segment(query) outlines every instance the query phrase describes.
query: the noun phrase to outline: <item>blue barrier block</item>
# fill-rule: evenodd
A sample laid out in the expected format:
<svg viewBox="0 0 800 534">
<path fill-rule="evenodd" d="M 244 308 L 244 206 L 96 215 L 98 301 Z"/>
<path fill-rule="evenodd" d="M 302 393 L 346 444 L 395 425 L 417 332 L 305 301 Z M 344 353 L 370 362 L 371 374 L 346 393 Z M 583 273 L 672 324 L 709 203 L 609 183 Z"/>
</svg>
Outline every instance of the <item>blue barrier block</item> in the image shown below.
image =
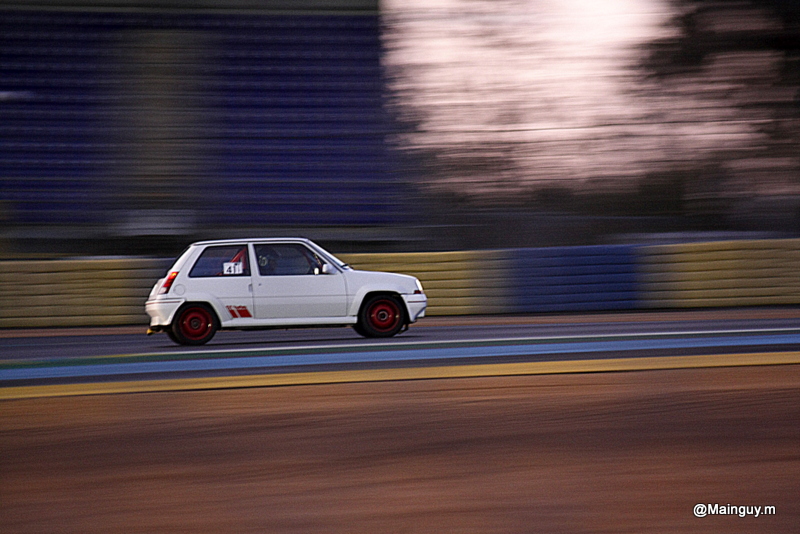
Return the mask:
<svg viewBox="0 0 800 534">
<path fill-rule="evenodd" d="M 624 298 L 630 298 L 636 294 L 635 284 L 624 283 L 603 283 L 601 291 L 597 289 L 600 284 L 562 284 L 558 285 L 542 284 L 534 289 L 536 291 L 519 291 L 520 298 L 527 298 L 531 296 L 536 299 L 558 297 L 566 301 L 574 296 L 581 299 L 590 299 L 603 300 L 607 299 L 612 295 L 623 294 L 628 295 Z"/>
<path fill-rule="evenodd" d="M 510 251 L 511 275 L 512 310 L 517 313 L 619 310 L 634 309 L 638 304 L 637 261 L 637 247 L 630 245 L 608 246 L 560 247 L 532 249 L 519 249 Z"/>
<path fill-rule="evenodd" d="M 621 277 L 628 276 L 635 276 L 636 272 L 636 266 L 628 263 L 624 264 L 594 264 L 589 263 L 582 265 L 553 265 L 545 267 L 541 267 L 534 264 L 525 264 L 524 271 L 526 277 L 518 282 L 525 286 L 527 282 L 540 283 L 542 278 L 547 283 L 552 283 L 552 280 L 565 277 L 597 277 L 600 283 L 604 280 L 617 276 Z"/>
</svg>

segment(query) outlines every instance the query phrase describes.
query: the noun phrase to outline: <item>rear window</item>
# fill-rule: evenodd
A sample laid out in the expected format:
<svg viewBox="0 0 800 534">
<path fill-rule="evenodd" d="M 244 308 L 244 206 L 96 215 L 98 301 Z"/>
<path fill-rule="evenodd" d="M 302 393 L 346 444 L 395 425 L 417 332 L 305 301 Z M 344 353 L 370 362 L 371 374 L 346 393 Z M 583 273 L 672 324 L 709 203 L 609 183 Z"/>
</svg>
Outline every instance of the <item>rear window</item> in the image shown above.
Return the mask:
<svg viewBox="0 0 800 534">
<path fill-rule="evenodd" d="M 250 271 L 248 260 L 247 245 L 225 245 L 223 246 L 210 246 L 205 249 L 197 260 L 189 273 L 189 277 L 245 276 L 250 276 Z"/>
</svg>

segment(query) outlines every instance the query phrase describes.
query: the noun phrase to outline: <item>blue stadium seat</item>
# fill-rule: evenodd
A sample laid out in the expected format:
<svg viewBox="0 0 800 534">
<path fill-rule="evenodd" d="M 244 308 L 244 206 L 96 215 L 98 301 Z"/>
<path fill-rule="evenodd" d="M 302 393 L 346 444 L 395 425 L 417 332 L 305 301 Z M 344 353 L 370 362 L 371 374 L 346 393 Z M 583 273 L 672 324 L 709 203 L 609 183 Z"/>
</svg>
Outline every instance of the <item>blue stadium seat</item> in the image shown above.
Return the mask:
<svg viewBox="0 0 800 534">
<path fill-rule="evenodd" d="M 124 176 L 126 161 L 118 159 L 125 126 L 116 115 L 125 40 L 136 30 L 186 31 L 200 36 L 203 49 L 195 80 L 201 130 L 188 133 L 201 153 L 193 179 L 193 204 L 202 214 L 203 223 L 220 227 L 258 224 L 293 225 L 370 225 L 399 224 L 406 220 L 404 184 L 393 175 L 393 155 L 384 138 L 393 128 L 384 108 L 379 17 L 375 16 L 196 14 L 112 11 L 62 10 L 4 10 L 0 23 L 0 78 L 5 96 L 0 102 L 0 201 L 8 202 L 14 222 L 37 224 L 98 222 L 120 206 L 119 177 Z"/>
</svg>

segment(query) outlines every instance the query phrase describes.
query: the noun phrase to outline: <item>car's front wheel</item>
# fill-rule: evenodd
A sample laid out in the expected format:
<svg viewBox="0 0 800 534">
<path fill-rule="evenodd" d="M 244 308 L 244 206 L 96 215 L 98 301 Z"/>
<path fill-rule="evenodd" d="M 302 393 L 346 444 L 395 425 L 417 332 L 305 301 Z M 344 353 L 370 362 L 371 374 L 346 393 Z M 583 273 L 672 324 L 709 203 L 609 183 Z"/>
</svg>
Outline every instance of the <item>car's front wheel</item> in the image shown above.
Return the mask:
<svg viewBox="0 0 800 534">
<path fill-rule="evenodd" d="M 204 304 L 191 304 L 179 310 L 174 319 L 172 325 L 172 333 L 176 341 L 181 344 L 188 345 L 201 345 L 207 343 L 215 334 L 219 326 L 216 315 L 211 308 Z"/>
<path fill-rule="evenodd" d="M 358 333 L 366 337 L 392 337 L 402 330 L 406 322 L 404 307 L 395 297 L 383 295 L 377 295 L 367 300 L 361 308 L 358 323 L 355 328 Z"/>
</svg>

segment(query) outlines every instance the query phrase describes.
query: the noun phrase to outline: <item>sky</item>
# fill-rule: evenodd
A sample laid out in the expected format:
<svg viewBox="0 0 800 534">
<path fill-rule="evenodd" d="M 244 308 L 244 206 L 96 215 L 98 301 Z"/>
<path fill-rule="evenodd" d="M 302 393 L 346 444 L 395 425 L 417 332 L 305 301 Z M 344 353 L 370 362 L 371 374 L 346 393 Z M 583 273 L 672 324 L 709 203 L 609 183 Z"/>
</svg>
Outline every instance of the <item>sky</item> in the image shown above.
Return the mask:
<svg viewBox="0 0 800 534">
<path fill-rule="evenodd" d="M 414 127 L 394 140 L 402 147 L 431 154 L 439 170 L 428 179 L 430 188 L 457 189 L 477 195 L 515 194 L 554 182 L 573 189 L 629 187 L 648 174 L 701 166 L 709 160 L 745 159 L 759 150 L 763 123 L 772 119 L 765 111 L 745 111 L 741 105 L 762 85 L 769 88 L 780 58 L 768 52 L 732 54 L 711 58 L 699 72 L 671 80 L 653 80 L 640 69 L 646 44 L 676 36 L 678 30 L 668 22 L 678 13 L 674 3 L 658 0 L 383 0 L 382 11 L 386 52 L 385 63 L 395 113 Z M 770 22 L 755 7 L 745 17 L 757 30 Z"/>
</svg>

